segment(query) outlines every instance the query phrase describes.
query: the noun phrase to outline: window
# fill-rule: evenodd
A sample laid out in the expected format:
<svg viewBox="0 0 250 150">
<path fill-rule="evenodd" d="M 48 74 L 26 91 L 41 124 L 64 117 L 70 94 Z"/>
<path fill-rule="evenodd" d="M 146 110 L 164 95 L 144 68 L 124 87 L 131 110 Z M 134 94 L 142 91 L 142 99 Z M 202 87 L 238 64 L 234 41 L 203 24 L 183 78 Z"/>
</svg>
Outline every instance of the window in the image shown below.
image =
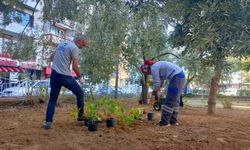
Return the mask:
<svg viewBox="0 0 250 150">
<path fill-rule="evenodd" d="M 0 25 L 3 25 L 3 18 L 4 20 L 3 14 L 4 13 L 0 12 Z"/>
<path fill-rule="evenodd" d="M 4 44 L 3 46 L 4 42 L 3 44 L 3 40 L 4 39 L 0 38 L 0 53 L 2 53 L 3 48 Z"/>
<path fill-rule="evenodd" d="M 22 26 L 26 26 L 29 22 L 30 19 L 31 21 L 30 27 L 31 26 L 33 26 L 33 17 L 32 17 L 28 14 L 21 12 L 17 11 L 13 11 L 11 14 L 11 20 L 12 22 L 16 22 L 22 25 Z"/>
</svg>

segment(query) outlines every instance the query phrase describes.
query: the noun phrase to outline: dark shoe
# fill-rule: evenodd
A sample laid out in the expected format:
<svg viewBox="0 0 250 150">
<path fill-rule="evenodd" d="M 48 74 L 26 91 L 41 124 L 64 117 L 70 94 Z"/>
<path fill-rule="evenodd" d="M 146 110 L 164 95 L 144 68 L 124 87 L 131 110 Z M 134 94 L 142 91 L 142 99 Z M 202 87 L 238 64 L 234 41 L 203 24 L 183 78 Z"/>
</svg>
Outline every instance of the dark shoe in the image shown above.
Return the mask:
<svg viewBox="0 0 250 150">
<path fill-rule="evenodd" d="M 162 122 L 164 121 L 160 121 L 155 125 L 162 126 L 170 126 L 170 124 L 168 123 Z"/>
<path fill-rule="evenodd" d="M 79 118 L 78 116 L 77 121 L 85 121 L 86 119 L 86 117 L 84 116 L 80 117 Z"/>
<path fill-rule="evenodd" d="M 50 129 L 52 124 L 52 122 L 46 122 L 46 120 L 43 124 L 42 128 L 46 129 Z"/>
</svg>

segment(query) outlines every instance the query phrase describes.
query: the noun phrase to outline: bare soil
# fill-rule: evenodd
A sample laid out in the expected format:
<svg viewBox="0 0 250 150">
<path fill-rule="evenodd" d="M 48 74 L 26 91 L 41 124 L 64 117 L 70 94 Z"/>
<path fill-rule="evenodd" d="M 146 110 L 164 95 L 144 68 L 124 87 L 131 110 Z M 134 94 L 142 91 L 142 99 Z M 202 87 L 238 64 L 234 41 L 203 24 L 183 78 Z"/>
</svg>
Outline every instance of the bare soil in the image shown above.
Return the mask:
<svg viewBox="0 0 250 150">
<path fill-rule="evenodd" d="M 107 150 L 153 150 L 171 150 L 175 149 L 196 150 L 219 150 L 223 149 L 232 150 L 250 150 L 250 110 L 228 109 L 217 109 L 216 115 L 208 117 L 206 108 L 199 108 L 185 107 L 180 109 L 179 122 L 180 126 L 159 127 L 154 124 L 160 119 L 160 112 L 153 111 L 151 106 L 138 105 L 136 101 L 123 101 L 127 107 L 144 107 L 147 112 L 153 112 L 155 116 L 155 121 L 147 121 L 146 119 L 134 121 L 130 126 L 125 126 L 118 124 L 113 128 L 106 128 L 105 123 L 100 123 L 97 132 L 90 132 L 82 123 L 78 122 L 71 118 L 70 112 L 74 104 L 62 103 L 56 108 L 56 112 L 52 129 L 48 130 L 41 128 L 46 108 L 46 104 L 31 106 L 10 106 L 0 107 L 0 150 L 14 150 L 18 149 L 33 150 Z"/>
</svg>

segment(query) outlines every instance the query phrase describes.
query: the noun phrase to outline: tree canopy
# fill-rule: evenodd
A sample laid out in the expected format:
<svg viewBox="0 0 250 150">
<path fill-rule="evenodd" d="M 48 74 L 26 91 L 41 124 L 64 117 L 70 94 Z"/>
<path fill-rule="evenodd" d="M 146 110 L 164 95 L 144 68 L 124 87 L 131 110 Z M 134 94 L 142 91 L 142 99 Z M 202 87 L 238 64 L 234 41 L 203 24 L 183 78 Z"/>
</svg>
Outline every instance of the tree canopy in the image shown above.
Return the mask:
<svg viewBox="0 0 250 150">
<path fill-rule="evenodd" d="M 89 39 L 89 45 L 82 53 L 81 62 L 82 68 L 89 76 L 92 82 L 96 83 L 108 80 L 119 62 L 127 62 L 129 67 L 137 67 L 146 58 L 152 58 L 163 52 L 172 51 L 172 48 L 182 49 L 181 58 L 189 58 L 183 59 L 181 63 L 188 72 L 198 77 L 204 77 L 204 72 L 209 73 L 207 75 L 210 79 L 209 112 L 214 113 L 216 94 L 220 80 L 225 72 L 228 68 L 228 58 L 233 57 L 240 58 L 249 57 L 250 53 L 250 4 L 249 0 L 149 0 L 129 0 L 125 1 L 121 0 L 114 1 L 106 0 L 74 0 L 70 1 L 64 0 L 43 0 L 44 6 L 43 11 L 44 15 L 43 19 L 52 21 L 53 23 L 62 21 L 66 19 L 72 21 L 74 25 L 76 33 L 85 33 Z M 175 29 L 169 35 L 169 30 L 171 27 Z M 8 7 L 13 6 L 11 0 Z M 1 2 L 0 7 L 7 4 Z M 167 44 L 171 44 L 171 48 L 167 48 Z M 7 13 L 9 8 L 4 11 Z"/>
</svg>

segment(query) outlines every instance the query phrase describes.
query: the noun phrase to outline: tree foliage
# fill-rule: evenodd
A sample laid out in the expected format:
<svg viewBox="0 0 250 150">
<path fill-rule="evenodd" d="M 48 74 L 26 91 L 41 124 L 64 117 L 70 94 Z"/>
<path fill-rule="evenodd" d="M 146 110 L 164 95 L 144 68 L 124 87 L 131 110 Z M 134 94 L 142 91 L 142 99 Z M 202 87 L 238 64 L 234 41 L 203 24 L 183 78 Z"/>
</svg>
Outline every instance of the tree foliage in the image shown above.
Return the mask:
<svg viewBox="0 0 250 150">
<path fill-rule="evenodd" d="M 3 50 L 2 49 L 3 53 L 7 53 L 11 55 L 14 59 L 29 60 L 34 60 L 36 55 L 35 54 L 35 50 L 36 48 L 33 37 L 27 36 L 22 32 L 20 36 L 16 39 L 12 39 L 5 41 L 4 49 Z M 18 15 L 15 15 L 15 11 L 20 12 L 22 13 L 24 8 L 25 8 L 25 2 L 26 4 L 27 0 L 3 0 L 1 1 L 0 2 L 0 9 L 3 16 L 3 24 L 1 25 L 5 26 L 9 25 L 9 24 L 14 22 L 18 23 L 22 22 L 22 17 Z M 24 31 L 26 28 L 30 23 L 30 21 L 29 21 L 26 26 L 23 30 Z M 3 29 L 0 30 L 4 30 L 4 27 Z M 36 1 L 39 2 L 38 0 Z"/>
<path fill-rule="evenodd" d="M 59 22 L 66 19 L 74 21 L 77 21 L 78 14 L 79 8 L 79 1 L 77 0 L 69 0 L 71 1 L 65 0 L 43 0 L 44 5 L 43 10 L 43 20 L 48 20 L 53 21 L 53 23 Z"/>
<path fill-rule="evenodd" d="M 133 13 L 129 19 L 130 21 L 129 28 L 126 39 L 126 45 L 124 45 L 123 50 L 123 54 L 126 59 L 132 64 L 137 65 L 142 62 L 143 58 L 143 54 L 147 59 L 154 57 L 161 53 L 166 47 L 166 37 L 164 31 L 164 27 L 165 27 L 162 20 L 162 16 L 158 15 L 157 9 L 149 3 L 145 2 L 140 8 L 137 8 L 135 12 L 130 12 Z"/>
<path fill-rule="evenodd" d="M 74 0 L 70 1 L 64 0 L 43 0 L 44 4 L 44 20 L 50 20 L 54 23 L 62 21 L 66 19 L 73 21 L 76 29 L 76 33 L 85 33 L 89 39 L 89 46 L 82 51 L 81 64 L 82 68 L 94 83 L 107 81 L 114 71 L 117 64 L 125 60 L 128 62 L 129 66 L 137 67 L 146 58 L 152 58 L 163 52 L 170 51 L 166 46 L 167 34 L 167 27 L 174 26 L 174 30 L 168 40 L 172 47 L 183 48 L 182 55 L 182 63 L 191 75 L 195 75 L 200 82 L 206 82 L 210 77 L 210 100 L 214 100 L 216 91 L 217 91 L 219 82 L 225 72 L 230 71 L 228 58 L 233 57 L 239 58 L 246 57 L 250 55 L 249 45 L 250 41 L 250 4 L 249 0 L 154 0 L 129 0 L 125 1 L 121 0 L 112 1 L 108 0 Z M 0 7 L 2 6 L 3 2 L 1 2 Z"/>
<path fill-rule="evenodd" d="M 242 70 L 248 72 L 250 71 L 250 57 L 248 57 L 244 59 L 240 62 L 239 66 L 239 70 Z"/>
<path fill-rule="evenodd" d="M 35 56 L 35 50 L 34 39 L 30 37 L 23 37 L 21 41 L 18 42 L 16 41 L 11 40 L 7 42 L 6 43 L 4 52 L 5 52 L 11 55 L 13 59 L 18 59 L 26 61 L 29 60 L 34 60 Z"/>
<path fill-rule="evenodd" d="M 81 13 L 88 13 L 89 17 L 87 18 L 81 18 L 84 19 L 79 22 L 87 22 L 88 27 L 86 31 L 87 36 L 89 41 L 89 45 L 83 52 L 82 56 L 83 60 L 82 64 L 84 72 L 88 75 L 93 83 L 108 81 L 108 80 L 114 71 L 116 66 L 119 62 L 121 58 L 121 46 L 124 39 L 125 38 L 126 24 L 123 24 L 123 22 L 126 18 L 117 10 L 112 8 L 113 6 L 107 1 L 106 3 L 102 2 L 103 3 L 97 2 L 95 4 L 92 0 L 92 3 L 88 6 L 92 8 L 92 14 L 87 11 Z M 119 7 L 119 4 L 116 5 Z"/>
<path fill-rule="evenodd" d="M 11 14 L 15 8 L 21 8 L 23 7 L 22 2 L 24 2 L 24 0 L 19 1 L 17 0 L 3 0 L 1 1 L 0 2 L 0 8 L 1 12 L 3 15 L 3 25 L 7 25 L 11 23 L 13 21 L 20 22 L 20 18 L 14 18 L 14 20 L 11 19 Z"/>
<path fill-rule="evenodd" d="M 249 27 L 249 23 L 246 18 L 247 18 L 249 7 L 247 1 L 235 0 L 229 0 L 225 1 L 217 0 L 210 1 L 210 0 L 205 1 L 195 0 L 191 0 L 187 1 L 178 1 L 181 3 L 172 8 L 169 12 L 169 16 L 174 18 L 173 20 L 175 24 L 175 29 L 174 33 L 170 39 L 171 43 L 175 46 L 184 46 L 185 48 L 183 54 L 191 54 L 199 56 L 199 61 L 204 68 L 211 66 L 214 70 L 212 75 L 210 87 L 209 106 L 209 110 L 211 107 L 210 113 L 214 113 L 215 103 L 215 98 L 221 76 L 227 65 L 226 61 L 228 57 L 243 57 L 249 55 L 249 51 L 250 52 L 248 43 L 250 38 L 248 32 Z M 168 5 L 167 7 L 172 7 Z M 170 1 L 167 2 L 171 3 Z"/>
<path fill-rule="evenodd" d="M 142 61 L 142 54 L 144 53 L 147 58 L 154 56 L 158 53 L 163 50 L 166 42 L 166 38 L 164 34 L 164 25 L 162 22 L 162 16 L 159 16 L 158 9 L 152 1 L 145 1 L 142 6 L 136 10 L 133 9 L 135 2 L 127 3 L 120 0 L 116 1 L 102 0 L 88 0 L 60 1 L 56 0 L 54 1 L 46 0 L 49 1 L 45 4 L 44 13 L 44 19 L 49 19 L 55 21 L 55 22 L 64 20 L 65 18 L 76 22 L 77 33 L 86 33 L 89 41 L 89 45 L 82 53 L 82 68 L 94 83 L 108 80 L 114 71 L 117 64 L 124 61 L 128 62 L 130 66 L 138 66 Z"/>
</svg>

